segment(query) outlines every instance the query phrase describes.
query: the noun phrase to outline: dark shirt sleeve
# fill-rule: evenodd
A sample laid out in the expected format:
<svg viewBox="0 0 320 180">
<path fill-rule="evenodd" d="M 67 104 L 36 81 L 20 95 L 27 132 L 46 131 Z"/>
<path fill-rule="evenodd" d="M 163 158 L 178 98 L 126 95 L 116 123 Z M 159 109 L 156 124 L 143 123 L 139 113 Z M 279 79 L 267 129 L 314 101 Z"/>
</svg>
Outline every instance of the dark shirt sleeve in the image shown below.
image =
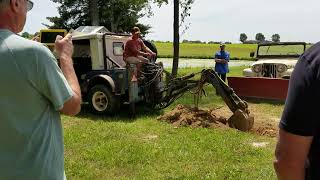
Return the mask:
<svg viewBox="0 0 320 180">
<path fill-rule="evenodd" d="M 285 106 L 279 126 L 282 129 L 290 133 L 302 136 L 314 136 L 317 132 L 319 124 L 320 118 L 319 114 L 320 110 L 318 104 L 320 101 L 320 92 L 318 76 L 318 61 L 317 57 L 301 56 L 294 70 L 290 79 L 289 88 Z"/>
</svg>

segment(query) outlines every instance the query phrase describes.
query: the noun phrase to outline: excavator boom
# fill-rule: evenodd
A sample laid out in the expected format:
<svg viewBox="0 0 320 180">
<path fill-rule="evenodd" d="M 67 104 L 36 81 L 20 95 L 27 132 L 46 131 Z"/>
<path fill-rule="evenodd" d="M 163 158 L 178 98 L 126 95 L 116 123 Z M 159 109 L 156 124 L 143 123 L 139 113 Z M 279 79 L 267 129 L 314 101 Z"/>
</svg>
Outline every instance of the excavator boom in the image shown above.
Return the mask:
<svg viewBox="0 0 320 180">
<path fill-rule="evenodd" d="M 230 127 L 235 128 L 242 131 L 249 131 L 253 126 L 254 121 L 254 117 L 250 115 L 247 103 L 239 98 L 233 90 L 224 82 L 221 79 L 215 71 L 211 69 L 205 69 L 198 73 L 194 73 L 184 76 L 176 78 L 172 78 L 171 74 L 161 69 L 161 71 L 165 73 L 168 78 L 162 88 L 159 87 L 160 82 L 155 79 L 153 83 L 150 83 L 149 90 L 150 94 L 146 95 L 154 108 L 158 109 L 162 109 L 167 107 L 186 92 L 189 91 L 194 90 L 194 94 L 198 95 L 202 93 L 204 84 L 209 83 L 215 88 L 217 92 L 222 98 L 226 104 L 233 113 L 233 115 L 228 119 L 228 123 Z M 194 80 L 196 74 L 201 74 L 200 80 Z M 150 68 L 154 70 L 154 67 Z M 159 77 L 158 79 L 163 79 Z M 150 98 L 153 96 L 155 98 Z M 155 93 L 151 96 L 152 93 Z"/>
</svg>

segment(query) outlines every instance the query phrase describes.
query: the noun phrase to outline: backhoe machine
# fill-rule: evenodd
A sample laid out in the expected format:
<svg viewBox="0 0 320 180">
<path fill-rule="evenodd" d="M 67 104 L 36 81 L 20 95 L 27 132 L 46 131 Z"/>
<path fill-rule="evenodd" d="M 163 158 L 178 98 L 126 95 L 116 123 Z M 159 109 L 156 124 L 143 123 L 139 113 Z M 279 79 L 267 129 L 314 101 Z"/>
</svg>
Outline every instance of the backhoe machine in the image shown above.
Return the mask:
<svg viewBox="0 0 320 180">
<path fill-rule="evenodd" d="M 131 115 L 135 115 L 135 105 L 138 101 L 147 103 L 149 107 L 156 109 L 162 109 L 167 107 L 178 98 L 188 91 L 193 91 L 198 98 L 203 91 L 203 85 L 207 83 L 212 84 L 218 93 L 223 99 L 234 115 L 229 118 L 228 123 L 231 127 L 244 131 L 251 130 L 253 123 L 253 117 L 251 116 L 246 102 L 242 101 L 228 85 L 223 82 L 214 71 L 209 69 L 181 77 L 173 78 L 170 73 L 165 71 L 161 62 L 156 62 L 156 59 L 152 59 L 149 64 L 145 64 L 138 74 L 135 65 L 126 64 L 123 59 L 123 52 L 125 43 L 130 36 L 127 34 L 118 34 L 108 31 L 104 26 L 80 26 L 72 32 L 72 42 L 74 46 L 73 63 L 76 74 L 80 84 L 83 102 L 88 104 L 93 113 L 100 114 L 113 114 L 119 111 L 122 104 L 130 104 L 130 109 Z M 66 30 L 42 30 L 40 33 L 40 42 L 44 44 L 53 50 L 54 41 L 57 34 L 63 35 L 66 34 Z M 157 53 L 157 49 L 152 42 L 144 41 L 145 45 L 154 52 Z M 201 75 L 199 80 L 195 80 L 197 74 Z"/>
<path fill-rule="evenodd" d="M 189 91 L 194 93 L 196 101 L 196 107 L 198 104 L 199 98 L 204 91 L 203 86 L 208 83 L 212 85 L 216 90 L 217 94 L 219 94 L 222 98 L 226 104 L 233 113 L 233 115 L 228 119 L 228 123 L 230 127 L 235 128 L 242 131 L 249 131 L 253 126 L 254 121 L 254 117 L 250 115 L 247 103 L 239 98 L 231 88 L 224 82 L 221 79 L 215 71 L 211 69 L 205 69 L 198 73 L 194 73 L 180 77 L 176 78 L 172 78 L 170 73 L 166 72 L 162 67 L 160 62 L 155 64 L 149 64 L 145 65 L 143 74 L 140 80 L 143 85 L 146 99 L 149 104 L 156 109 L 162 109 L 167 107 L 186 92 Z M 195 80 L 197 74 L 200 74 L 200 80 Z M 165 81 L 163 81 L 164 74 L 166 77 Z"/>
</svg>

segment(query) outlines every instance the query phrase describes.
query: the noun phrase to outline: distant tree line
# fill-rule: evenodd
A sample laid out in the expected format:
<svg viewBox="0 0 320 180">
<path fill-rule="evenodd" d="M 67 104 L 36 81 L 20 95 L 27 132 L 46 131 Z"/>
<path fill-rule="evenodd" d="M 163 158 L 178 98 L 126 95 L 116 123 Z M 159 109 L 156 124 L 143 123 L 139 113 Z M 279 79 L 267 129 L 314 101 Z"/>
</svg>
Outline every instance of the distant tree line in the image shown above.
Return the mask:
<svg viewBox="0 0 320 180">
<path fill-rule="evenodd" d="M 259 33 L 258 32 L 255 36 L 255 40 L 248 40 L 248 36 L 244 33 L 241 33 L 240 36 L 239 40 L 244 44 L 255 44 L 263 42 L 280 42 L 280 35 L 278 34 L 273 34 L 271 37 L 271 41 L 267 40 L 266 39 L 264 35 L 265 34 Z"/>
<path fill-rule="evenodd" d="M 207 41 L 193 40 L 183 40 L 182 43 L 188 43 L 203 44 L 222 44 L 220 43 L 228 44 L 232 44 L 232 42 L 228 42 L 216 41 L 211 41 L 205 42 Z"/>
</svg>

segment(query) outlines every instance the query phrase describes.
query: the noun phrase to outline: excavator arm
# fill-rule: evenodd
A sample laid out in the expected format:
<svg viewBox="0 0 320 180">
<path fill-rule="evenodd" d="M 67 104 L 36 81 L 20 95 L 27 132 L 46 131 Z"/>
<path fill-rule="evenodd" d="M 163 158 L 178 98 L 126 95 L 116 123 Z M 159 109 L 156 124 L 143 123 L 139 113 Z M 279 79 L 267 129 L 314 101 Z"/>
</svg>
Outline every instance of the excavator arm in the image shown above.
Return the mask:
<svg viewBox="0 0 320 180">
<path fill-rule="evenodd" d="M 224 82 L 221 79 L 215 71 L 211 69 L 205 69 L 198 73 L 193 73 L 185 76 L 175 78 L 171 78 L 171 74 L 162 70 L 168 78 L 169 77 L 162 89 L 157 91 L 157 98 L 153 98 L 152 102 L 154 108 L 159 109 L 165 108 L 167 107 L 186 92 L 194 90 L 195 94 L 199 94 L 203 92 L 203 88 L 204 84 L 209 83 L 215 88 L 217 92 L 222 98 L 226 104 L 233 113 L 233 115 L 228 119 L 228 123 L 230 127 L 238 129 L 242 131 L 249 131 L 253 126 L 254 118 L 250 114 L 247 103 L 239 98 L 233 90 Z M 195 74 L 201 74 L 200 80 L 194 80 Z M 158 85 L 160 82 L 155 83 Z M 153 90 L 158 88 L 152 88 Z"/>
<path fill-rule="evenodd" d="M 250 111 L 249 111 L 247 103 L 239 98 L 233 90 L 233 89 L 228 86 L 225 82 L 223 82 L 216 72 L 211 69 L 207 69 L 202 71 L 202 76 L 206 82 L 212 84 L 218 93 L 223 99 L 229 108 L 233 113 L 233 114 L 228 120 L 228 124 L 233 128 L 240 129 L 238 130 L 245 131 L 249 131 L 253 126 L 254 121 L 254 117 L 250 115 Z"/>
</svg>

